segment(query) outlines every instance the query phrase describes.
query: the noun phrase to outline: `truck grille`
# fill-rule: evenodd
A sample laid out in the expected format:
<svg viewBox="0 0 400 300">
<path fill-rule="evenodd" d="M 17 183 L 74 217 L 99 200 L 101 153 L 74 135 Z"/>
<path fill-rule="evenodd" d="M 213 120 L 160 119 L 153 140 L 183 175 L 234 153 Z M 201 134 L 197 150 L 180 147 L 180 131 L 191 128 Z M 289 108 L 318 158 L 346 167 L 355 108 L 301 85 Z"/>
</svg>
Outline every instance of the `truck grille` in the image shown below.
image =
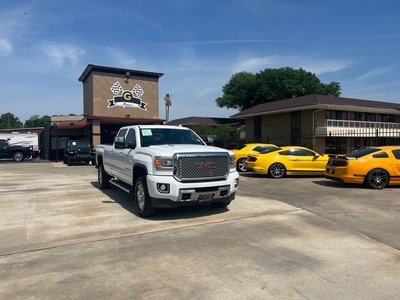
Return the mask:
<svg viewBox="0 0 400 300">
<path fill-rule="evenodd" d="M 213 152 L 208 154 L 200 153 L 179 153 L 174 155 L 174 175 L 177 180 L 182 181 L 199 181 L 221 179 L 226 179 L 229 174 L 229 153 L 223 153 Z"/>
</svg>

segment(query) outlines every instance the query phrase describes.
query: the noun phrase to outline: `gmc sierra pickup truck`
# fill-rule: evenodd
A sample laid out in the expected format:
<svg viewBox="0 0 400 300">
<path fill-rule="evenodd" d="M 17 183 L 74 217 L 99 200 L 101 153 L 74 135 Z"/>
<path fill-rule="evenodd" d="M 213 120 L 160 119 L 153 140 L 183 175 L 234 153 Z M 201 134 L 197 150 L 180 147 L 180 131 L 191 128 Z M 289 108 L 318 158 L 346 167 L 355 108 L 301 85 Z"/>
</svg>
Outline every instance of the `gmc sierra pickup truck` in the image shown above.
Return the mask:
<svg viewBox="0 0 400 300">
<path fill-rule="evenodd" d="M 133 195 L 135 206 L 140 217 L 149 217 L 156 213 L 157 208 L 165 208 L 189 205 L 210 203 L 216 207 L 227 207 L 234 198 L 239 184 L 239 175 L 235 166 L 233 153 L 225 149 L 209 146 L 191 129 L 179 126 L 157 125 L 134 125 L 122 127 L 119 131 L 112 145 L 99 144 L 96 148 L 96 166 L 98 170 L 98 184 L 101 189 L 107 189 L 112 184 Z"/>
<path fill-rule="evenodd" d="M 7 140 L 0 140 L 0 158 L 13 158 L 13 160 L 19 162 L 19 161 L 23 161 L 26 157 L 32 157 L 33 153 L 33 146 L 30 146 L 10 145 L 10 142 Z"/>
</svg>

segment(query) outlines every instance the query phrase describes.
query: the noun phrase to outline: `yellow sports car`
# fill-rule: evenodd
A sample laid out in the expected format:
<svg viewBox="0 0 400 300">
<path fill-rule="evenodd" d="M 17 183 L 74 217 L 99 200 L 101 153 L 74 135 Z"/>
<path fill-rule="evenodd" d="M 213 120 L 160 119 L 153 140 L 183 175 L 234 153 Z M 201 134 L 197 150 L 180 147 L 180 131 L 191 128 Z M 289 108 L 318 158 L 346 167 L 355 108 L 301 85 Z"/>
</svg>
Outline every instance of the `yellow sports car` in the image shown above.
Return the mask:
<svg viewBox="0 0 400 300">
<path fill-rule="evenodd" d="M 277 146 L 273 144 L 255 143 L 250 143 L 244 145 L 240 148 L 232 150 L 235 155 L 235 161 L 237 169 L 237 171 L 241 172 L 245 172 L 246 170 L 244 163 L 249 154 L 255 152 L 259 153 L 272 148 L 277 148 Z"/>
<path fill-rule="evenodd" d="M 273 178 L 281 178 L 287 175 L 324 175 L 327 162 L 329 157 L 327 155 L 323 155 L 304 147 L 296 146 L 288 146 L 284 147 L 280 147 L 263 154 L 254 154 L 250 155 L 245 162 L 245 166 L 247 170 L 260 174 L 266 174 Z"/>
<path fill-rule="evenodd" d="M 380 147 L 373 147 L 361 149 L 345 155 L 329 155 L 330 157 L 326 168 L 325 175 L 326 178 L 340 182 L 360 184 L 363 184 L 370 188 L 377 189 L 381 189 L 386 187 L 389 185 L 400 185 L 400 146 L 382 146 Z"/>
</svg>

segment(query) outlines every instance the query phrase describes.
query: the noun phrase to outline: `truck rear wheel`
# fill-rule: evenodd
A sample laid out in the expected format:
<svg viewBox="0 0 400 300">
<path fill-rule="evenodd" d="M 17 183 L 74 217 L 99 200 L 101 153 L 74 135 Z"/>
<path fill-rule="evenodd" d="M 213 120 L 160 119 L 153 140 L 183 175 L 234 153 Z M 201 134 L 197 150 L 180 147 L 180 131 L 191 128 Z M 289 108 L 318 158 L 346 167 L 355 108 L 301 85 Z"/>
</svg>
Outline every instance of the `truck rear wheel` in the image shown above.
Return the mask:
<svg viewBox="0 0 400 300">
<path fill-rule="evenodd" d="M 134 195 L 133 195 L 136 208 L 138 212 L 138 214 L 142 217 L 149 217 L 155 214 L 156 213 L 156 209 L 152 207 L 151 206 L 151 202 L 147 187 L 146 176 L 142 176 L 137 179 L 135 184 Z"/>
<path fill-rule="evenodd" d="M 110 182 L 108 181 L 112 178 L 105 172 L 103 165 L 104 164 L 100 164 L 98 168 L 98 182 L 100 189 L 108 189 L 110 186 Z"/>
<path fill-rule="evenodd" d="M 15 152 L 13 155 L 13 160 L 19 162 L 24 160 L 25 159 L 25 155 L 21 152 Z"/>
</svg>

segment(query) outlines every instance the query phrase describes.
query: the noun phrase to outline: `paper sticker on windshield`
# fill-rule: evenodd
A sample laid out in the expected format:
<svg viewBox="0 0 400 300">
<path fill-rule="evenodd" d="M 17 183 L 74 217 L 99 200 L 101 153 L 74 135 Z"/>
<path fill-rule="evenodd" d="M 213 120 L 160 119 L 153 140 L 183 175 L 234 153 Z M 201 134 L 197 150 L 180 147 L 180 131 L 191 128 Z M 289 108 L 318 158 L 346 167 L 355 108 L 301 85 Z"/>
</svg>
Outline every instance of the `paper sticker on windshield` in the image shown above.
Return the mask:
<svg viewBox="0 0 400 300">
<path fill-rule="evenodd" d="M 76 142 L 72 142 L 72 145 L 76 145 Z"/>
<path fill-rule="evenodd" d="M 152 132 L 151 129 L 142 129 L 141 132 L 142 130 L 142 135 L 145 136 L 152 136 Z"/>
</svg>

